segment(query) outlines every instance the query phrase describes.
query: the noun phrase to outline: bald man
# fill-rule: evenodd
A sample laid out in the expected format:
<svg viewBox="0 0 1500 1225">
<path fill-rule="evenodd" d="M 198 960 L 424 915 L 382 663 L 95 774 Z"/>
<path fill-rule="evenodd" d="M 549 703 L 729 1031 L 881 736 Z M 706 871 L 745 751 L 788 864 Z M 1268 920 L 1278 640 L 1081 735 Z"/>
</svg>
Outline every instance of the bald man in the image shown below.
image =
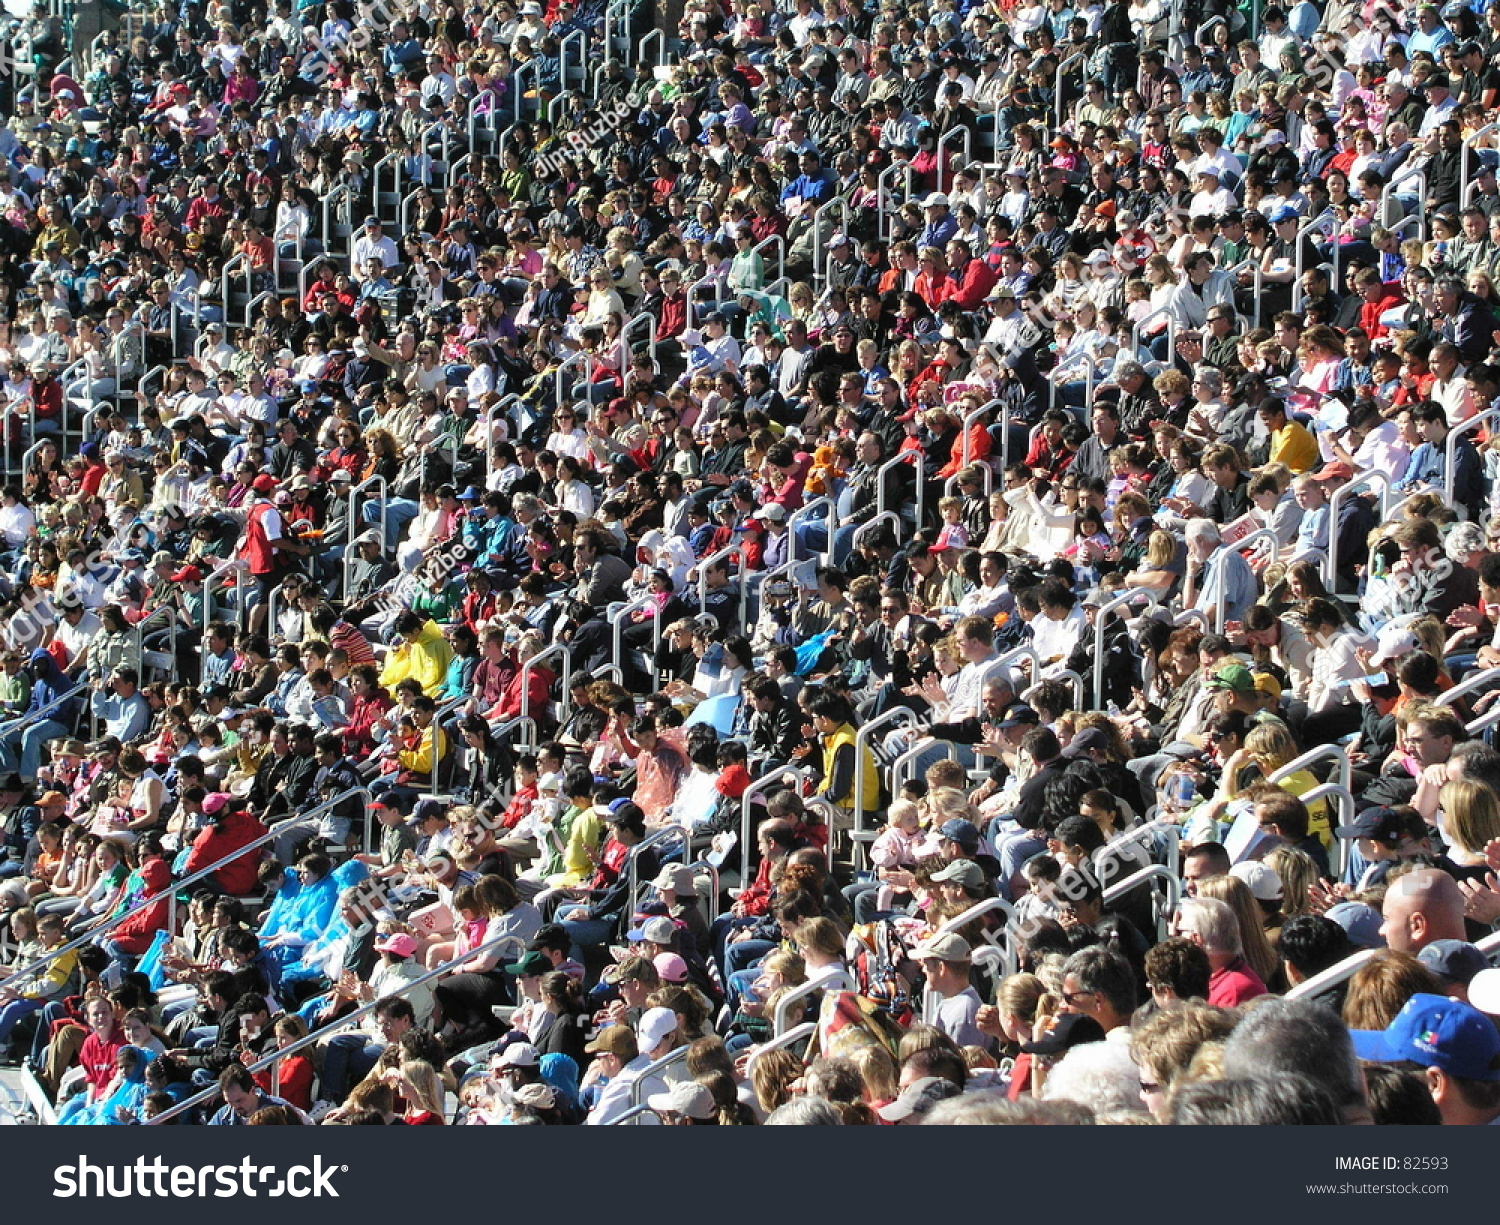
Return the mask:
<svg viewBox="0 0 1500 1225">
<path fill-rule="evenodd" d="M 1383 920 L 1380 931 L 1390 949 L 1413 954 L 1434 941 L 1448 939 L 1462 941 L 1466 939 L 1463 895 L 1453 878 L 1439 869 L 1417 869 L 1398 877 L 1390 883 L 1383 904 Z"/>
</svg>

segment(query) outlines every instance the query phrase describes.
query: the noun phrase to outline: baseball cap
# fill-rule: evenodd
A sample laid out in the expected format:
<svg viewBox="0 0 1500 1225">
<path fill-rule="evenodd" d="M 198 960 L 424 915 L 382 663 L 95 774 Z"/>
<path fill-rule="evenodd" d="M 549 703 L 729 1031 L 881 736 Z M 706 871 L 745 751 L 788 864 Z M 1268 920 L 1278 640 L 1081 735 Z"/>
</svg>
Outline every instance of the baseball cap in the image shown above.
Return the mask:
<svg viewBox="0 0 1500 1225">
<path fill-rule="evenodd" d="M 1413 1062 L 1425 1067 L 1434 1067 L 1460 1079 L 1493 1082 L 1500 1081 L 1500 1034 L 1490 1020 L 1474 1006 L 1444 996 L 1420 992 L 1410 998 L 1385 1031 L 1350 1031 L 1355 1051 L 1359 1058 L 1375 1062 Z"/>
<path fill-rule="evenodd" d="M 517 977 L 537 977 L 551 969 L 551 962 L 545 955 L 539 952 L 531 951 L 522 955 L 518 961 L 504 966 L 505 971 Z"/>
<path fill-rule="evenodd" d="M 1241 694 L 1248 694 L 1255 690 L 1254 677 L 1245 665 L 1238 663 L 1225 663 L 1206 681 L 1206 687 L 1213 690 L 1226 690 Z"/>
<path fill-rule="evenodd" d="M 1007 729 L 1023 725 L 1035 725 L 1040 723 L 1040 718 L 1032 707 L 1023 703 L 1016 703 L 1007 708 L 998 724 L 1001 729 Z"/>
<path fill-rule="evenodd" d="M 1358 813 L 1350 825 L 1337 827 L 1335 835 L 1340 838 L 1367 838 L 1393 846 L 1398 843 L 1408 827 L 1408 821 L 1392 807 L 1375 806 Z"/>
<path fill-rule="evenodd" d="M 1474 944 L 1459 940 L 1445 939 L 1426 944 L 1417 954 L 1419 960 L 1439 977 L 1447 981 L 1468 985 L 1477 975 L 1488 967 L 1488 959 Z"/>
<path fill-rule="evenodd" d="M 1402 623 L 1391 622 L 1381 628 L 1377 634 L 1377 649 L 1371 656 L 1369 662 L 1372 669 L 1382 668 L 1387 664 L 1412 652 L 1418 645 L 1417 639 L 1409 627 L 1409 623 L 1403 621 Z"/>
<path fill-rule="evenodd" d="M 671 1010 L 662 1007 L 648 1009 L 641 1018 L 636 1031 L 639 1045 L 643 1051 L 648 1052 L 660 1045 L 663 1040 L 676 1030 L 678 1023 L 676 1016 Z"/>
<path fill-rule="evenodd" d="M 49 790 L 41 795 L 36 802 L 37 807 L 44 807 L 57 804 L 66 804 L 67 798 L 63 793 L 53 790 Z"/>
<path fill-rule="evenodd" d="M 942 824 L 939 828 L 939 834 L 944 838 L 964 846 L 977 847 L 980 840 L 979 830 L 971 821 L 961 818 L 952 818 Z"/>
<path fill-rule="evenodd" d="M 204 577 L 201 570 L 195 566 L 189 565 L 181 568 L 172 575 L 170 581 L 174 583 L 184 583 L 188 582 L 201 583 Z"/>
<path fill-rule="evenodd" d="M 1096 728 L 1088 728 L 1078 733 L 1063 751 L 1063 757 L 1075 758 L 1092 751 L 1103 751 L 1109 749 L 1109 742 L 1103 732 Z"/>
<path fill-rule="evenodd" d="M 947 206 L 949 202 L 947 195 L 941 192 L 934 192 L 929 195 L 921 202 L 921 206 L 925 208 L 937 206 Z"/>
<path fill-rule="evenodd" d="M 252 488 L 258 493 L 268 494 L 275 491 L 278 483 L 274 477 L 264 473 L 255 477 L 252 483 Z"/>
<path fill-rule="evenodd" d="M 773 522 L 783 522 L 788 517 L 785 507 L 778 503 L 773 502 L 761 507 L 756 513 L 755 517 Z"/>
<path fill-rule="evenodd" d="M 410 957 L 417 951 L 417 942 L 411 935 L 398 932 L 376 942 L 374 947 L 377 952 L 388 953 L 405 958 Z"/>
<path fill-rule="evenodd" d="M 205 815 L 213 816 L 222 811 L 233 797 L 230 793 L 222 792 L 214 792 L 205 796 L 201 803 L 201 808 Z"/>
<path fill-rule="evenodd" d="M 912 950 L 913 960 L 935 959 L 947 962 L 960 962 L 970 959 L 972 950 L 968 942 L 961 936 L 955 933 L 938 934 Z"/>
<path fill-rule="evenodd" d="M 1253 897 L 1258 901 L 1271 902 L 1280 901 L 1283 896 L 1283 884 L 1276 872 L 1261 861 L 1245 861 L 1231 866 L 1229 875 L 1241 880 L 1249 889 Z"/>
<path fill-rule="evenodd" d="M 984 875 L 982 869 L 973 861 L 965 859 L 956 859 L 929 878 L 936 883 L 953 883 L 970 890 L 978 890 L 984 887 Z"/>
<path fill-rule="evenodd" d="M 1481 969 L 1468 984 L 1468 996 L 1470 1004 L 1490 1016 L 1500 1016 L 1500 969 L 1494 968 Z"/>
<path fill-rule="evenodd" d="M 584 1048 L 588 1054 L 610 1053 L 623 1057 L 634 1057 L 636 1050 L 636 1044 L 629 1029 L 623 1025 L 610 1025 L 602 1029 Z"/>
<path fill-rule="evenodd" d="M 672 943 L 676 934 L 676 927 L 672 920 L 664 916 L 658 916 L 647 920 L 638 927 L 627 932 L 627 939 L 631 942 L 646 942 L 663 945 Z"/>
<path fill-rule="evenodd" d="M 1282 206 L 1273 212 L 1268 219 L 1272 225 L 1278 225 L 1287 222 L 1296 221 L 1301 218 L 1296 209 L 1289 206 Z"/>
<path fill-rule="evenodd" d="M 514 1104 L 524 1107 L 544 1110 L 553 1108 L 556 1104 L 557 1092 L 553 1087 L 543 1082 L 537 1082 L 520 1086 L 511 1093 Z"/>
<path fill-rule="evenodd" d="M 502 1050 L 494 1063 L 495 1068 L 521 1067 L 526 1068 L 538 1066 L 540 1057 L 537 1048 L 529 1042 L 513 1042 Z"/>
<path fill-rule="evenodd" d="M 1062 1053 L 1076 1046 L 1105 1040 L 1105 1032 L 1097 1021 L 1087 1015 L 1070 1013 L 1060 1016 L 1051 1030 L 1040 1039 L 1020 1047 L 1021 1051 L 1032 1054 L 1054 1055 Z"/>
<path fill-rule="evenodd" d="M 1366 903 L 1345 901 L 1330 907 L 1325 916 L 1339 925 L 1353 944 L 1362 949 L 1376 949 L 1385 947 L 1385 940 L 1380 931 L 1382 920 L 1381 912 Z"/>
<path fill-rule="evenodd" d="M 669 983 L 683 983 L 687 981 L 689 971 L 687 964 L 680 955 L 673 953 L 663 953 L 656 956 L 652 961 L 662 981 Z"/>
<path fill-rule="evenodd" d="M 930 1112 L 939 1102 L 961 1094 L 960 1088 L 946 1077 L 924 1077 L 912 1082 L 895 1100 L 877 1110 L 880 1116 L 885 1122 L 898 1123 L 915 1117 L 920 1118 Z"/>
<path fill-rule="evenodd" d="M 695 1081 L 685 1080 L 675 1084 L 665 1093 L 649 1095 L 645 1103 L 655 1112 L 671 1113 L 699 1120 L 712 1118 L 717 1111 L 712 1094 L 707 1087 Z"/>
<path fill-rule="evenodd" d="M 646 975 L 648 966 L 654 968 L 654 963 L 645 958 L 633 954 L 624 957 L 617 963 L 606 967 L 601 976 L 602 981 L 613 986 L 626 981 L 639 981 Z"/>
</svg>

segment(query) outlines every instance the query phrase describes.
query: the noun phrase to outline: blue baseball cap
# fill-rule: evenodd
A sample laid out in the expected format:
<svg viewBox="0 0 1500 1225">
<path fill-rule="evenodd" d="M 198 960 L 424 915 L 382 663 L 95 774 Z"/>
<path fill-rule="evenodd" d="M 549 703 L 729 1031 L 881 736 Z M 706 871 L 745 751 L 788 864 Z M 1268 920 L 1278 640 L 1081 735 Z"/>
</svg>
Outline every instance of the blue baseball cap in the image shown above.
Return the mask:
<svg viewBox="0 0 1500 1225">
<path fill-rule="evenodd" d="M 1282 206 L 1273 212 L 1268 219 L 1273 226 L 1285 222 L 1299 220 L 1300 216 L 1296 209 L 1290 206 Z"/>
<path fill-rule="evenodd" d="M 1380 931 L 1382 916 L 1380 912 L 1366 903 L 1347 901 L 1338 903 L 1329 909 L 1325 916 L 1342 928 L 1349 939 L 1357 948 L 1373 949 L 1385 947 L 1385 940 Z"/>
<path fill-rule="evenodd" d="M 1500 1036 L 1491 1020 L 1473 1006 L 1445 996 L 1419 992 L 1408 1000 L 1391 1024 L 1384 1031 L 1350 1031 L 1355 1051 L 1361 1059 L 1377 1062 L 1412 1062 L 1425 1067 L 1434 1067 L 1461 1079 L 1500 1083 Z"/>
<path fill-rule="evenodd" d="M 977 847 L 980 841 L 979 831 L 973 823 L 965 819 L 959 818 L 952 818 L 941 825 L 938 832 L 943 838 L 957 843 L 963 846 Z"/>
</svg>

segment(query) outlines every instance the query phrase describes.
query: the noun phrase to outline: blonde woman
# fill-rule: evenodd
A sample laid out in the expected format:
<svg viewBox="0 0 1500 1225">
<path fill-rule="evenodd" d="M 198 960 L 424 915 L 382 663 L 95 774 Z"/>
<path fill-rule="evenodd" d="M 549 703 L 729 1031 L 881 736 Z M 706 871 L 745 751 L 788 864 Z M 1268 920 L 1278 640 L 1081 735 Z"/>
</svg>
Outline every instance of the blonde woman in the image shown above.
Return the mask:
<svg viewBox="0 0 1500 1225">
<path fill-rule="evenodd" d="M 444 1125 L 445 1119 L 443 1087 L 433 1066 L 423 1061 L 410 1060 L 386 1072 L 384 1079 L 398 1095 L 404 1111 L 404 1122 L 408 1125 Z"/>
<path fill-rule="evenodd" d="M 1461 874 L 1482 881 L 1487 871 L 1485 852 L 1490 843 L 1500 838 L 1500 800 L 1492 789 L 1482 783 L 1469 779 L 1458 779 L 1444 784 L 1439 795 L 1438 824 L 1449 846 L 1449 857 L 1461 870 Z"/>
<path fill-rule="evenodd" d="M 1278 846 L 1263 860 L 1277 875 L 1283 886 L 1281 909 L 1284 920 L 1299 914 L 1314 913 L 1310 891 L 1320 886 L 1318 865 L 1308 853 L 1290 846 Z"/>
<path fill-rule="evenodd" d="M 1244 746 L 1230 757 L 1224 767 L 1222 792 L 1225 799 L 1232 800 L 1253 786 L 1270 782 L 1271 776 L 1298 755 L 1296 744 L 1285 724 L 1259 724 L 1247 734 Z M 1316 800 L 1309 808 L 1309 832 L 1317 836 L 1326 847 L 1332 844 L 1327 800 Z M 1298 798 L 1319 785 L 1315 776 L 1303 768 L 1279 780 L 1274 784 Z M 1253 776 L 1245 779 L 1243 786 L 1238 785 L 1246 771 L 1253 771 Z"/>
</svg>

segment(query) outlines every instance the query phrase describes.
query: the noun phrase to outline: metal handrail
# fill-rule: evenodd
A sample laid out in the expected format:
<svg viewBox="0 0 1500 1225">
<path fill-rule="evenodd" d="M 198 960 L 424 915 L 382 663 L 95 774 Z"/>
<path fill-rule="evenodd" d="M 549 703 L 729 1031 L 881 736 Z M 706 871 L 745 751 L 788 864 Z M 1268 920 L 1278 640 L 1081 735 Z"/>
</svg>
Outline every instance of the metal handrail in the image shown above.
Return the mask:
<svg viewBox="0 0 1500 1225">
<path fill-rule="evenodd" d="M 1010 903 L 999 897 L 991 897 L 977 903 L 941 925 L 933 937 L 949 934 L 960 934 L 962 928 L 990 913 L 1002 912 L 1007 920 L 998 931 L 984 929 L 982 933 L 985 945 L 997 951 L 1000 957 L 1004 975 L 1016 973 L 1018 958 L 1011 932 L 1014 921 L 1014 910 Z M 926 996 L 922 1007 L 926 1011 Z"/>
<path fill-rule="evenodd" d="M 1346 789 L 1352 789 L 1352 765 L 1345 750 L 1337 744 L 1324 744 L 1310 749 L 1274 771 L 1266 781 L 1271 784 L 1277 784 L 1290 775 L 1324 760 L 1332 760 L 1338 767 L 1338 784 Z"/>
<path fill-rule="evenodd" d="M 1031 685 L 1027 689 L 1021 696 L 1021 701 L 1028 701 L 1031 695 L 1047 680 L 1067 681 L 1073 686 L 1075 703 L 1081 706 L 1086 697 L 1086 683 L 1083 677 L 1072 669 L 1063 668 L 1052 672 Z"/>
<path fill-rule="evenodd" d="M 793 1027 L 763 1043 L 753 1048 L 747 1059 L 745 1073 L 747 1080 L 759 1059 L 769 1052 L 790 1046 L 804 1038 L 813 1036 L 817 1030 L 817 1022 L 808 1021 Z"/>
<path fill-rule="evenodd" d="M 560 701 L 560 711 L 565 717 L 571 698 L 570 688 L 572 665 L 571 655 L 566 643 L 555 643 L 523 662 L 520 673 L 521 697 L 520 717 L 530 719 L 530 688 L 529 684 L 531 672 L 543 661 L 560 654 L 562 659 L 561 679 L 562 683 L 562 697 Z"/>
<path fill-rule="evenodd" d="M 707 599 L 707 572 L 721 561 L 729 559 L 733 554 L 738 556 L 739 569 L 738 574 L 740 613 L 739 617 L 740 625 L 744 624 L 747 595 L 746 573 L 747 567 L 745 552 L 739 543 L 735 543 L 725 547 L 699 562 L 697 566 L 697 581 L 698 597 L 701 613 L 706 609 Z"/>
<path fill-rule="evenodd" d="M 246 275 L 247 299 L 250 295 L 249 269 L 247 256 L 242 252 L 231 257 L 221 268 L 220 279 L 221 304 L 226 322 L 230 320 L 230 312 L 232 271 L 238 267 L 242 267 Z"/>
<path fill-rule="evenodd" d="M 212 614 L 214 606 L 213 595 L 217 581 L 231 575 L 237 580 L 244 567 L 238 559 L 231 558 L 216 568 L 205 579 L 202 633 L 206 636 L 213 618 Z M 235 601 L 238 625 L 243 629 L 247 613 L 246 601 L 242 598 Z M 228 582 L 221 582 L 219 588 L 226 590 L 231 586 Z"/>
<path fill-rule="evenodd" d="M 757 243 L 751 249 L 751 254 L 759 257 L 763 249 L 774 244 L 777 256 L 776 275 L 776 280 L 785 279 L 786 241 L 782 234 L 773 232 Z M 761 257 L 763 273 L 760 279 L 764 281 L 764 257 Z M 758 285 L 754 287 L 757 293 L 762 288 Z M 737 288 L 736 293 L 741 292 Z"/>
<path fill-rule="evenodd" d="M 658 67 L 666 64 L 668 55 L 665 30 L 658 28 L 654 28 L 646 33 L 637 43 L 637 62 L 645 61 L 646 55 L 647 46 L 655 46 L 657 50 L 656 55 L 656 63 Z"/>
<path fill-rule="evenodd" d="M 644 1086 L 647 1079 L 655 1077 L 679 1062 L 685 1062 L 690 1047 L 685 1044 L 673 1049 L 660 1059 L 651 1063 L 636 1076 L 630 1086 L 630 1109 L 622 1119 L 644 1105 L 641 1099 L 644 1093 Z"/>
<path fill-rule="evenodd" d="M 1461 149 L 1461 170 L 1460 181 L 1463 185 L 1462 194 L 1462 205 L 1466 208 L 1470 205 L 1478 186 L 1477 180 L 1470 180 L 1468 166 L 1470 149 L 1477 146 L 1478 140 L 1500 128 L 1500 124 L 1488 123 L 1473 133 L 1463 138 Z"/>
<path fill-rule="evenodd" d="M 321 212 L 322 234 L 325 250 L 325 258 L 331 261 L 336 258 L 333 213 L 333 206 L 340 201 L 347 201 L 352 190 L 348 184 L 337 185 L 323 198 Z M 352 245 L 345 250 L 340 258 L 349 259 L 352 253 Z M 227 296 L 225 306 L 227 311 Z"/>
<path fill-rule="evenodd" d="M 517 729 L 527 730 L 530 734 L 524 739 L 516 739 L 517 745 L 529 749 L 535 749 L 538 743 L 538 734 L 535 720 L 527 716 L 517 716 L 498 725 L 491 725 L 491 730 L 498 737 L 507 737 Z"/>
<path fill-rule="evenodd" d="M 1459 684 L 1439 694 L 1433 701 L 1435 705 L 1447 707 L 1454 705 L 1459 698 L 1480 688 L 1487 687 L 1500 679 L 1500 665 L 1475 672 L 1467 677 Z"/>
<path fill-rule="evenodd" d="M 900 539 L 902 523 L 898 513 L 894 511 L 885 511 L 879 513 L 869 520 L 855 528 L 851 537 L 851 552 L 857 550 L 861 541 L 865 536 L 873 533 L 875 529 L 887 522 L 891 523 L 895 531 L 895 535 L 898 543 Z"/>
<path fill-rule="evenodd" d="M 955 135 L 962 136 L 963 165 L 968 166 L 972 160 L 972 136 L 969 129 L 962 125 L 956 125 L 939 136 L 935 148 L 937 185 L 940 190 L 946 190 L 948 185 L 948 173 L 943 163 L 943 155 L 947 145 Z"/>
<path fill-rule="evenodd" d="M 907 706 L 895 706 L 875 718 L 866 722 L 856 729 L 854 746 L 856 766 L 853 783 L 853 810 L 851 834 L 857 846 L 860 842 L 859 835 L 865 832 L 864 824 L 866 791 L 865 771 L 857 766 L 864 758 L 864 753 L 872 751 L 869 742 L 874 732 L 887 726 L 899 722 L 909 725 L 919 724 L 919 716 Z"/>
<path fill-rule="evenodd" d="M 1500 419 L 1500 408 L 1491 407 L 1451 427 L 1445 442 L 1443 498 L 1445 502 L 1450 508 L 1454 506 L 1454 471 L 1456 464 L 1457 446 L 1460 436 L 1469 432 L 1488 422 Z"/>
<path fill-rule="evenodd" d="M 1338 559 L 1338 529 L 1340 504 L 1353 492 L 1361 490 L 1377 480 L 1384 486 L 1383 499 L 1389 496 L 1391 480 L 1387 473 L 1371 470 L 1357 476 L 1352 480 L 1334 490 L 1329 501 L 1329 536 L 1324 579 L 1328 591 L 1337 595 Z"/>
<path fill-rule="evenodd" d="M 1323 231 L 1327 237 L 1326 227 L 1332 225 L 1336 233 L 1338 220 L 1330 208 L 1316 218 L 1310 219 L 1300 225 L 1295 240 L 1292 306 L 1293 311 L 1300 311 L 1302 306 L 1302 294 L 1301 279 L 1304 268 L 1304 237 L 1315 231 Z"/>
<path fill-rule="evenodd" d="M 631 341 L 631 334 L 641 325 L 646 325 L 648 340 L 648 347 L 653 364 L 656 362 L 658 343 L 658 321 L 656 316 L 649 312 L 641 312 L 622 326 L 620 334 L 621 341 L 629 348 Z"/>
<path fill-rule="evenodd" d="M 687 825 L 673 822 L 651 832 L 642 841 L 629 848 L 628 865 L 627 920 L 637 903 L 637 897 L 640 887 L 639 874 L 639 860 L 642 853 L 648 848 L 680 838 L 685 849 L 689 843 L 691 832 Z"/>
<path fill-rule="evenodd" d="M 354 541 L 361 533 L 359 529 L 361 504 L 360 500 L 365 491 L 372 488 L 378 490 L 380 509 L 381 552 L 383 556 L 387 548 L 388 514 L 388 486 L 384 477 L 376 474 L 350 489 L 348 496 L 347 529 L 349 536 L 344 559 L 345 569 L 345 583 L 344 596 L 348 598 L 350 569 L 357 553 Z"/>
<path fill-rule="evenodd" d="M 891 768 L 891 787 L 894 792 L 906 779 L 906 771 L 908 766 L 934 747 L 939 747 L 941 742 L 931 736 L 923 736 L 916 740 L 893 761 Z"/>
<path fill-rule="evenodd" d="M 888 181 L 893 174 L 900 172 L 904 175 L 903 196 L 910 197 L 913 178 L 913 169 L 909 161 L 895 161 L 881 172 L 877 180 L 877 225 L 880 238 L 888 238 L 892 229 L 891 194 Z"/>
<path fill-rule="evenodd" d="M 752 850 L 751 829 L 752 802 L 764 792 L 787 786 L 787 775 L 795 776 L 798 788 L 813 775 L 812 767 L 800 766 L 790 766 L 774 771 L 751 783 L 741 795 L 741 880 L 747 887 L 752 879 L 750 868 Z"/>
<path fill-rule="evenodd" d="M 244 1069 L 252 1075 L 264 1070 L 286 1056 L 295 1054 L 336 1032 L 347 1031 L 351 1022 L 362 1020 L 391 998 L 408 996 L 415 989 L 451 972 L 467 961 L 513 946 L 524 950 L 526 942 L 516 935 L 504 935 L 463 953 L 407 983 L 403 983 L 388 994 L 371 1001 L 288 1044 L 272 1051 Z M 146 1122 L 150 1125 L 162 1124 L 215 1097 L 220 1090 L 215 1084 L 187 1098 Z"/>
<path fill-rule="evenodd" d="M 787 522 L 787 531 L 790 538 L 789 553 L 792 560 L 796 560 L 797 528 L 805 520 L 811 520 L 815 511 L 822 510 L 825 516 L 825 525 L 827 540 L 822 555 L 825 559 L 831 557 L 837 525 L 837 505 L 831 498 L 821 495 L 806 502 L 789 516 Z"/>
<path fill-rule="evenodd" d="M 1141 334 L 1143 326 L 1157 318 L 1164 317 L 1167 321 L 1166 333 L 1169 353 L 1176 353 L 1176 316 L 1169 306 L 1162 306 L 1144 316 L 1132 326 L 1132 334 L 1131 353 L 1137 360 L 1156 361 L 1148 349 L 1145 358 L 1141 359 Z"/>
<path fill-rule="evenodd" d="M 653 631 L 652 648 L 653 654 L 660 644 L 661 636 L 661 608 L 650 592 L 612 611 L 608 618 L 612 627 L 612 662 L 615 667 L 621 667 L 624 654 L 623 645 L 623 632 L 627 616 L 632 613 L 644 609 L 650 611 Z"/>
<path fill-rule="evenodd" d="M 824 977 L 806 982 L 784 995 L 778 1000 L 773 1019 L 773 1036 L 779 1036 L 789 1028 L 786 1023 L 792 1005 L 814 994 L 831 990 L 858 991 L 858 983 L 845 969 L 840 969 Z"/>
<path fill-rule="evenodd" d="M 848 200 L 841 194 L 836 194 L 814 211 L 812 218 L 812 260 L 815 278 L 823 275 L 826 281 L 822 231 L 824 214 L 830 209 L 839 208 L 842 230 L 847 235 L 849 227 L 850 211 Z"/>
<path fill-rule="evenodd" d="M 1169 938 L 1171 917 L 1181 898 L 1181 882 L 1176 874 L 1162 864 L 1153 864 L 1138 871 L 1104 890 L 1102 896 L 1103 904 L 1107 906 L 1140 885 L 1152 880 L 1164 881 L 1162 904 L 1157 908 L 1158 941 Z"/>
<path fill-rule="evenodd" d="M 1427 197 L 1428 181 L 1424 167 L 1412 165 L 1396 173 L 1382 189 L 1380 201 L 1380 215 L 1383 219 L 1387 214 L 1388 203 L 1395 193 L 1395 189 L 1398 184 L 1414 178 L 1419 180 L 1419 190 L 1417 196 L 1419 225 L 1422 232 L 1427 233 Z"/>
<path fill-rule="evenodd" d="M 1115 596 L 1098 609 L 1095 615 L 1094 632 L 1093 689 L 1094 710 L 1104 709 L 1103 697 L 1104 675 L 1103 669 L 1104 651 L 1104 634 L 1108 615 L 1118 608 L 1130 605 L 1139 598 L 1144 598 L 1153 609 L 1159 605 L 1158 595 L 1146 588 L 1134 588 Z"/>
<path fill-rule="evenodd" d="M 1227 604 L 1224 598 L 1225 572 L 1231 553 L 1242 553 L 1251 545 L 1261 540 L 1271 540 L 1273 551 L 1279 544 L 1275 531 L 1269 528 L 1260 528 L 1230 545 L 1222 545 L 1212 559 L 1210 578 L 1218 580 L 1219 598 L 1214 608 L 1215 628 L 1217 633 L 1222 634 L 1227 617 Z M 1196 591 L 1194 599 L 1201 598 L 1201 591 Z"/>
<path fill-rule="evenodd" d="M 1350 788 L 1334 783 L 1318 785 L 1297 797 L 1309 809 L 1314 803 L 1330 799 L 1338 800 L 1336 812 L 1329 818 L 1330 842 L 1335 852 L 1331 866 L 1336 875 L 1342 875 L 1348 860 L 1354 838 L 1339 838 L 1336 833 L 1337 828 L 1352 826 L 1355 816 L 1355 799 Z"/>
<path fill-rule="evenodd" d="M 887 511 L 886 502 L 886 488 L 885 473 L 903 463 L 914 463 L 917 468 L 915 483 L 916 489 L 917 524 L 921 525 L 925 487 L 921 469 L 922 453 L 916 450 L 907 450 L 898 452 L 888 460 L 883 462 L 877 472 L 877 497 L 876 501 L 877 515 Z"/>
<path fill-rule="evenodd" d="M 586 80 L 588 59 L 588 37 L 585 30 L 580 28 L 568 31 L 559 42 L 559 73 L 560 95 L 567 92 L 569 80 L 569 69 L 574 66 L 583 73 Z M 569 45 L 576 42 L 579 47 L 576 65 L 570 65 L 568 55 Z"/>
<path fill-rule="evenodd" d="M 1241 261 L 1231 268 L 1226 270 L 1238 278 L 1239 272 L 1248 270 L 1252 273 L 1253 281 L 1253 293 L 1252 298 L 1254 306 L 1252 318 L 1252 325 L 1258 329 L 1260 325 L 1263 272 L 1260 259 L 1251 256 Z"/>
<path fill-rule="evenodd" d="M 41 968 L 67 953 L 96 942 L 100 936 L 114 930 L 127 919 L 144 912 L 165 900 L 171 910 L 175 904 L 175 896 L 183 887 L 205 878 L 276 837 L 275 829 L 268 829 L 264 835 L 185 877 L 170 881 L 164 890 L 149 896 L 127 911 L 90 928 L 82 935 L 10 973 L 4 981 L 12 981 L 20 977 L 33 975 Z M 355 792 L 369 793 L 363 788 L 357 788 L 333 798 L 309 812 L 306 816 L 313 816 L 347 800 Z"/>
<path fill-rule="evenodd" d="M 1117 853 L 1127 846 L 1140 843 L 1151 857 L 1155 858 L 1157 838 L 1164 838 L 1167 844 L 1165 865 L 1174 876 L 1179 876 L 1181 828 L 1176 822 L 1158 819 L 1147 822 L 1112 839 L 1093 856 L 1095 864 L 1106 857 Z"/>
<path fill-rule="evenodd" d="M 1087 56 L 1087 51 L 1079 51 L 1063 61 L 1056 70 L 1053 78 L 1056 83 L 1055 100 L 1054 129 L 1060 132 L 1063 126 L 1063 98 L 1064 94 L 1063 83 L 1064 75 L 1068 69 L 1081 60 L 1085 60 Z"/>
</svg>

